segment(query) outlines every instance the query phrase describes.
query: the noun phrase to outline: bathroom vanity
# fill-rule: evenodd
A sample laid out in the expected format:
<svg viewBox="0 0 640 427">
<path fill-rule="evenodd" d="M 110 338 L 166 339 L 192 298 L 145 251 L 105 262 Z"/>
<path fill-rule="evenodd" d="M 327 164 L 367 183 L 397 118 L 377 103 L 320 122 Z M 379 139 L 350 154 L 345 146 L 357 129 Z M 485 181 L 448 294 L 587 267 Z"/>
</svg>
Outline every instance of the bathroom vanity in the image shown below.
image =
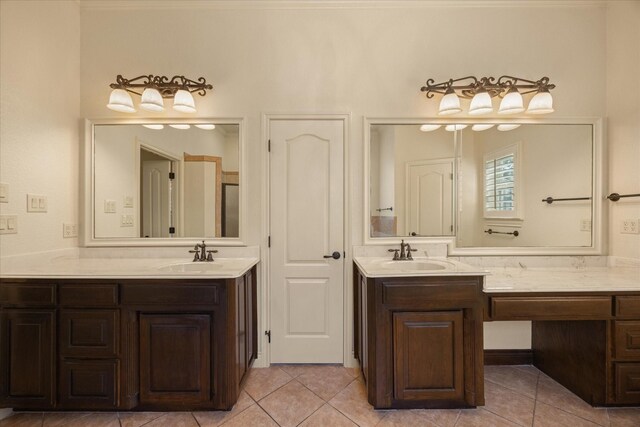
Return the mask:
<svg viewBox="0 0 640 427">
<path fill-rule="evenodd" d="M 360 363 L 367 388 L 368 400 L 376 409 L 391 408 L 448 408 L 484 405 L 483 368 L 483 307 L 482 303 L 483 273 L 452 261 L 438 260 L 390 261 L 384 258 L 356 257 L 354 268 L 354 334 L 355 354 Z"/>
<path fill-rule="evenodd" d="M 205 263 L 167 265 L 162 273 L 139 270 L 140 277 L 131 276 L 132 268 L 118 276 L 101 274 L 90 277 L 81 275 L 83 262 L 76 262 L 77 275 L 20 278 L 12 276 L 0 278 L 0 407 L 47 410 L 163 410 L 230 409 L 238 398 L 240 387 L 257 355 L 256 315 L 256 259 L 237 263 L 235 273 L 227 271 L 223 274 L 207 273 Z M 192 274 L 199 269 L 205 269 L 204 273 Z"/>
</svg>

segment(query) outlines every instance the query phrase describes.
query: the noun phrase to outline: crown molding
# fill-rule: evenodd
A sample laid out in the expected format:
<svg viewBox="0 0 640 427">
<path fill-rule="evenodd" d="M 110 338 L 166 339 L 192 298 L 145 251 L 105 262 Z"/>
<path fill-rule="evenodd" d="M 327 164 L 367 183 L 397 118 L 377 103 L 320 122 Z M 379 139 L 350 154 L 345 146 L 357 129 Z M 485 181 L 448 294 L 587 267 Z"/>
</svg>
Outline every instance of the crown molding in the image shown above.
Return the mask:
<svg viewBox="0 0 640 427">
<path fill-rule="evenodd" d="M 607 6 L 607 0 L 443 0 L 163 0 L 77 0 L 82 10 L 161 10 L 194 9 L 240 10 L 261 9 L 410 9 L 433 8 L 530 8 L 534 7 L 555 8 L 603 7 Z"/>
</svg>

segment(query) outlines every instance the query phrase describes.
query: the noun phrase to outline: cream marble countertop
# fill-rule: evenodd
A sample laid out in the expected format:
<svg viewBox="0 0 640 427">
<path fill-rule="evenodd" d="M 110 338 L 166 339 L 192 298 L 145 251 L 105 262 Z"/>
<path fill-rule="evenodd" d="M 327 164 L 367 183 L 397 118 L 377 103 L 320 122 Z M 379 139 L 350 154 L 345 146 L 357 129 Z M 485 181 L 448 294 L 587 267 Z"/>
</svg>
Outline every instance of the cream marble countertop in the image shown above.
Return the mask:
<svg viewBox="0 0 640 427">
<path fill-rule="evenodd" d="M 260 261 L 258 257 L 217 258 L 212 262 L 192 262 L 187 258 L 86 258 L 70 255 L 63 255 L 39 261 L 37 257 L 19 257 L 8 260 L 3 260 L 0 264 L 0 278 L 43 278 L 114 279 L 138 279 L 142 278 L 167 279 L 185 278 L 194 279 L 236 278 L 241 276 Z"/>
<path fill-rule="evenodd" d="M 595 292 L 618 291 L 640 291 L 640 267 L 610 267 L 603 266 L 582 268 L 564 267 L 546 268 L 486 267 L 490 273 L 485 280 L 484 293 L 517 292 Z"/>
<path fill-rule="evenodd" d="M 359 256 L 355 256 L 354 260 L 364 275 L 371 278 L 386 277 L 403 277 L 446 276 L 476 276 L 488 274 L 486 269 L 481 267 L 468 265 L 458 261 L 445 258 L 436 258 L 414 257 L 413 261 L 393 261 L 388 257 Z M 432 267 L 435 269 L 420 269 L 421 264 L 427 267 Z"/>
</svg>

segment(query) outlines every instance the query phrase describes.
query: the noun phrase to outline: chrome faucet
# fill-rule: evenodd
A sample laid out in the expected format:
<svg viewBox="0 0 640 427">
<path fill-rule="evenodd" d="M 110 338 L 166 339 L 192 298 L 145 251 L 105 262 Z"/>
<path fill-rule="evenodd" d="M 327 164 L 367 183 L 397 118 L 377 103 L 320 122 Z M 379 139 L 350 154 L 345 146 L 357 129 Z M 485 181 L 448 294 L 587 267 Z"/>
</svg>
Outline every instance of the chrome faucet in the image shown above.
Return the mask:
<svg viewBox="0 0 640 427">
<path fill-rule="evenodd" d="M 404 244 L 404 240 L 402 240 L 400 245 L 400 249 L 389 249 L 388 252 L 394 252 L 393 260 L 400 260 L 398 261 L 406 260 L 408 261 L 413 259 L 411 252 L 418 251 L 411 248 L 409 243 Z M 397 252 L 400 251 L 400 254 Z"/>
<path fill-rule="evenodd" d="M 196 244 L 193 250 L 189 250 L 189 253 L 194 253 L 193 262 L 212 262 L 214 261 L 213 257 L 213 253 L 217 253 L 217 250 L 207 250 L 205 242 L 204 243 L 204 239 L 201 244 Z"/>
</svg>

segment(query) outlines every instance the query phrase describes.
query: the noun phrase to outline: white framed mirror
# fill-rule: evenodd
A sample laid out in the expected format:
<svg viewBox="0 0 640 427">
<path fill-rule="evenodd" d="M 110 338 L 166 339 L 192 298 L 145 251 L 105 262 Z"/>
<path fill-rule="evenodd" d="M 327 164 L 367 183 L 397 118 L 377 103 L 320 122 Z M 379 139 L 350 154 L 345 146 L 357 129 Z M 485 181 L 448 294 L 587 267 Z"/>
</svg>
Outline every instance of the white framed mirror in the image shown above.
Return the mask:
<svg viewBox="0 0 640 427">
<path fill-rule="evenodd" d="M 414 242 L 427 241 L 448 242 L 450 255 L 601 254 L 603 244 L 602 181 L 602 128 L 600 119 L 515 119 L 507 120 L 485 119 L 387 119 L 367 118 L 364 125 L 365 191 L 365 244 L 393 244 L 403 239 Z"/>
<path fill-rule="evenodd" d="M 192 244 L 194 240 L 204 240 L 217 245 L 242 245 L 244 195 L 243 182 L 243 119 L 202 118 L 195 120 L 165 119 L 115 120 L 87 120 L 85 126 L 84 179 L 84 241 L 86 246 L 184 246 Z"/>
</svg>

